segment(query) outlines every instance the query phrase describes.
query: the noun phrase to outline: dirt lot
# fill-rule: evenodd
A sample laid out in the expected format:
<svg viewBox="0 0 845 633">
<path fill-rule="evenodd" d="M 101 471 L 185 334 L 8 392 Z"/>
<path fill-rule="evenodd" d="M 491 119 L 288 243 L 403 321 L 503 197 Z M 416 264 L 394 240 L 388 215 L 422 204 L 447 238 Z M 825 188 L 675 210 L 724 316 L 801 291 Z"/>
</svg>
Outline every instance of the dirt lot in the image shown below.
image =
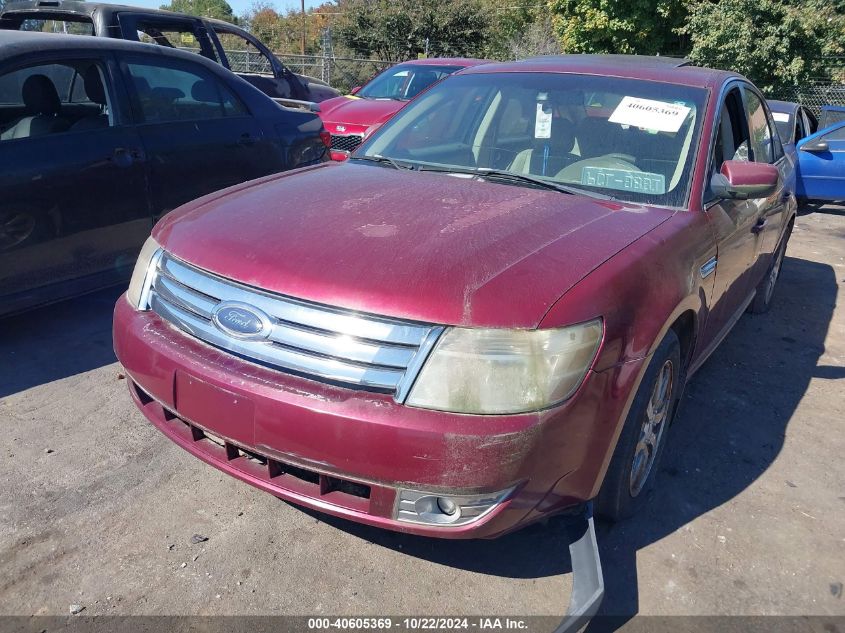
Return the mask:
<svg viewBox="0 0 845 633">
<path fill-rule="evenodd" d="M 217 472 L 168 442 L 133 408 L 111 349 L 111 307 L 119 292 L 114 290 L 0 321 L 0 482 L 0 614 L 67 614 L 70 603 L 85 606 L 84 614 L 562 614 L 569 596 L 569 564 L 561 525 L 555 520 L 496 541 L 448 542 L 387 533 L 303 511 Z M 806 210 L 798 220 L 771 313 L 745 317 L 690 384 L 679 421 L 673 428 L 659 486 L 660 500 L 646 514 L 616 526 L 598 525 L 607 587 L 605 614 L 845 614 L 845 431 L 845 207 Z M 192 544 L 195 533 L 209 540 Z"/>
</svg>

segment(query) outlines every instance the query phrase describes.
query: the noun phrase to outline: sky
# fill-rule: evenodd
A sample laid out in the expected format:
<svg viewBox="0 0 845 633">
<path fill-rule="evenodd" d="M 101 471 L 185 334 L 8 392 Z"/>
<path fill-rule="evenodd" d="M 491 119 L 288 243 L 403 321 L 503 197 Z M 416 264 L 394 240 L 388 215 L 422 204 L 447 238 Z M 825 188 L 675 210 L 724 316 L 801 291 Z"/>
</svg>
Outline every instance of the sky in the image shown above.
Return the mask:
<svg viewBox="0 0 845 633">
<path fill-rule="evenodd" d="M 167 0 L 100 0 L 116 4 L 126 4 L 151 8 L 158 8 L 163 4 L 168 4 Z M 227 0 L 233 11 L 236 16 L 240 16 L 249 10 L 254 2 L 254 0 Z M 277 11 L 284 12 L 289 9 L 300 9 L 300 0 L 269 0 L 269 3 L 274 5 Z M 324 0 L 305 0 L 306 9 L 317 6 Z"/>
</svg>

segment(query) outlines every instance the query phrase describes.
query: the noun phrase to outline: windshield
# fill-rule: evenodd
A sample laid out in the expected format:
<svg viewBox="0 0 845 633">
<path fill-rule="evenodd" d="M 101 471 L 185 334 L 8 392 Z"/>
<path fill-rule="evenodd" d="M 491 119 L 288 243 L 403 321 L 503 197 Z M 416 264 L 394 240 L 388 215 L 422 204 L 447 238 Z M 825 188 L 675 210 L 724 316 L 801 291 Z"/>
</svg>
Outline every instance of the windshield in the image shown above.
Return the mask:
<svg viewBox="0 0 845 633">
<path fill-rule="evenodd" d="M 363 87 L 356 95 L 360 97 L 373 99 L 410 100 L 429 86 L 461 68 L 457 66 L 444 66 L 401 64 L 388 69 L 377 76 Z"/>
<path fill-rule="evenodd" d="M 508 73 L 457 75 L 432 88 L 380 128 L 355 154 L 359 157 L 388 157 L 412 166 L 453 167 L 457 170 L 494 169 L 538 178 L 572 188 L 606 194 L 622 200 L 672 206 L 685 206 L 707 93 L 705 89 L 648 81 L 559 73 Z"/>
<path fill-rule="evenodd" d="M 818 129 L 822 129 L 841 121 L 845 121 L 845 110 L 824 109 L 821 114 Z"/>
</svg>

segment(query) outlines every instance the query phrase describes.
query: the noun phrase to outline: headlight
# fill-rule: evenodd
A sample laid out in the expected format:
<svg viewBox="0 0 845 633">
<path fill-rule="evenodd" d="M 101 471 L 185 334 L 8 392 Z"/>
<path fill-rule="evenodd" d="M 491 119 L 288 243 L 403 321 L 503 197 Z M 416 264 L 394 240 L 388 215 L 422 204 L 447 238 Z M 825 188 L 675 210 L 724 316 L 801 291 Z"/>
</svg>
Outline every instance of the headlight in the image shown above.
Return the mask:
<svg viewBox="0 0 845 633">
<path fill-rule="evenodd" d="M 602 321 L 598 320 L 558 329 L 534 330 L 477 329 L 451 328 L 444 333 L 424 365 L 406 401 L 409 406 L 463 413 L 482 414 L 502 414 L 535 411 L 565 400 L 578 388 L 591 364 L 602 337 Z"/>
<path fill-rule="evenodd" d="M 144 310 L 148 309 L 146 302 L 146 288 L 148 284 L 149 273 L 152 271 L 161 251 L 159 244 L 150 236 L 144 244 L 141 250 L 132 275 L 127 293 L 128 300 L 133 307 L 140 310 Z"/>
</svg>

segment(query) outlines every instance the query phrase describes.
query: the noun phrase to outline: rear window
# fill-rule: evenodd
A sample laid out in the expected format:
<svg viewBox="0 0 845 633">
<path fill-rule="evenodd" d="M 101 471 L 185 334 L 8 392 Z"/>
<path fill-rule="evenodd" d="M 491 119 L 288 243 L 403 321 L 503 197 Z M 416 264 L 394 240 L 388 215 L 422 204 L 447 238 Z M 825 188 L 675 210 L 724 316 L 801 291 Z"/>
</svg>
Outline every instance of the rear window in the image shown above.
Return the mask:
<svg viewBox="0 0 845 633">
<path fill-rule="evenodd" d="M 1 28 L 16 30 L 77 35 L 94 35 L 94 27 L 91 19 L 84 16 L 59 16 L 47 14 L 40 15 L 36 13 L 36 17 L 17 18 L 13 15 L 5 17 Z"/>
</svg>

